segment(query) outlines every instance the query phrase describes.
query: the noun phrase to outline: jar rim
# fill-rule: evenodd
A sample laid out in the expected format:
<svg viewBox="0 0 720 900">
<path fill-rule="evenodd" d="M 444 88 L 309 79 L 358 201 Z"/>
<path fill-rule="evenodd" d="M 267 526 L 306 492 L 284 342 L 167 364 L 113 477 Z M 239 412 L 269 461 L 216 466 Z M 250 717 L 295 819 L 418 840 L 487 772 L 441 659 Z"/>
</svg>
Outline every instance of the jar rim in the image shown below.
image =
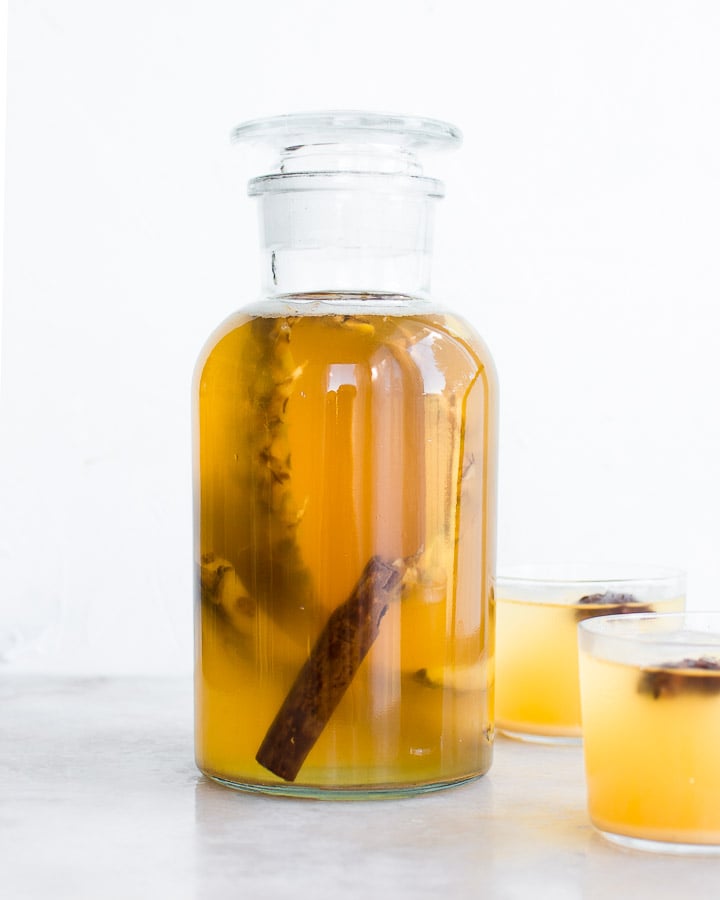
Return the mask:
<svg viewBox="0 0 720 900">
<path fill-rule="evenodd" d="M 685 571 L 679 567 L 644 563 L 631 563 L 620 561 L 598 562 L 579 561 L 581 562 L 526 563 L 505 566 L 497 572 L 497 584 L 552 585 L 613 585 L 620 586 L 635 583 L 667 583 L 674 582 L 684 584 L 686 577 Z"/>
<path fill-rule="evenodd" d="M 316 191 L 321 190 L 344 191 L 366 191 L 417 194 L 431 198 L 442 198 L 444 194 L 444 186 L 441 181 L 427 177 L 358 171 L 317 171 L 300 173 L 263 175 L 251 179 L 248 185 L 248 195 L 255 197 L 269 192 L 278 193 L 296 191 Z"/>
</svg>

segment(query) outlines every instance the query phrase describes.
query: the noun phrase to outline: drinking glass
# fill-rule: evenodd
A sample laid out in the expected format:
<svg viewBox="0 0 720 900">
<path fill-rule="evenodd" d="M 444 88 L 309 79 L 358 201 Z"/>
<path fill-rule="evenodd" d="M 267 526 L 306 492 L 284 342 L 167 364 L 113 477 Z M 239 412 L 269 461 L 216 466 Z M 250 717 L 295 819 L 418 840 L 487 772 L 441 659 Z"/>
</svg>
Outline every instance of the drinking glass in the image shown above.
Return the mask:
<svg viewBox="0 0 720 900">
<path fill-rule="evenodd" d="M 720 613 L 682 613 L 661 615 L 641 614 L 585 620 L 579 624 L 580 669 L 584 746 L 589 812 L 594 825 L 605 838 L 631 848 L 680 853 L 720 853 L 720 622 Z"/>
<path fill-rule="evenodd" d="M 680 611 L 684 608 L 685 580 L 682 571 L 655 566 L 569 564 L 555 565 L 516 566 L 501 573 L 497 583 L 496 629 L 496 724 L 498 729 L 509 736 L 537 742 L 578 743 L 582 733 L 578 671 L 577 624 L 592 617 L 619 614 Z"/>
</svg>

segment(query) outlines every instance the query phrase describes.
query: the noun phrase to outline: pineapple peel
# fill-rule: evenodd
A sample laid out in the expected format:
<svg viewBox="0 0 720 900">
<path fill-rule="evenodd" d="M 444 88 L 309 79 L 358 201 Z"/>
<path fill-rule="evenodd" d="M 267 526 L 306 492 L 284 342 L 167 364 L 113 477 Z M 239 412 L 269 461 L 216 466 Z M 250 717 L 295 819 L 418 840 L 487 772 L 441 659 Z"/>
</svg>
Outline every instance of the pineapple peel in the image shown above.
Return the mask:
<svg viewBox="0 0 720 900">
<path fill-rule="evenodd" d="M 228 561 L 218 557 L 213 553 L 204 554 L 201 560 L 201 589 L 203 600 L 221 608 L 226 616 L 239 631 L 247 631 L 257 612 L 257 606 L 233 567 Z"/>
</svg>

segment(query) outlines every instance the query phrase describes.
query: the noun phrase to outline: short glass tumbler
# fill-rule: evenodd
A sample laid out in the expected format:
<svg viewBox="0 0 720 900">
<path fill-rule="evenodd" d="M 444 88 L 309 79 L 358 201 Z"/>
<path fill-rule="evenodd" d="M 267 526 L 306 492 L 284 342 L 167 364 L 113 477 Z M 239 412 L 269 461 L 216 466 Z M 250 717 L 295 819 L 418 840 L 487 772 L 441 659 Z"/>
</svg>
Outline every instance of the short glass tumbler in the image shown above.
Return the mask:
<svg viewBox="0 0 720 900">
<path fill-rule="evenodd" d="M 594 826 L 610 841 L 634 848 L 680 853 L 720 853 L 720 628 L 720 613 L 686 613 L 679 614 L 615 616 L 584 621 L 579 626 L 581 694 L 589 812 Z"/>
<path fill-rule="evenodd" d="M 681 571 L 664 567 L 573 564 L 519 566 L 503 571 L 497 582 L 496 633 L 496 723 L 499 730 L 508 736 L 544 743 L 579 743 L 582 734 L 578 667 L 577 623 L 593 617 L 620 614 L 674 612 L 684 609 L 685 579 Z"/>
</svg>

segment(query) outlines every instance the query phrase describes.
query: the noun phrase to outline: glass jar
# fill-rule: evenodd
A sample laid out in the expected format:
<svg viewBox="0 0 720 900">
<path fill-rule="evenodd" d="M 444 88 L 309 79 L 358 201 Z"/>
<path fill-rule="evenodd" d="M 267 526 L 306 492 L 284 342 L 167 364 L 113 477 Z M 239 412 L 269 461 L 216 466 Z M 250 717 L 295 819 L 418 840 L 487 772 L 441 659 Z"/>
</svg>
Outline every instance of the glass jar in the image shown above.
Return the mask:
<svg viewBox="0 0 720 900">
<path fill-rule="evenodd" d="M 302 796 L 395 796 L 436 789 L 478 777 L 491 765 L 493 733 L 493 594 L 495 549 L 496 381 L 492 360 L 483 342 L 468 324 L 430 299 L 428 291 L 433 208 L 443 184 L 422 174 L 418 153 L 460 144 L 457 128 L 432 120 L 349 112 L 283 116 L 244 124 L 235 131 L 236 139 L 268 144 L 280 157 L 275 172 L 251 180 L 248 192 L 259 200 L 266 297 L 229 317 L 211 337 L 199 359 L 194 381 L 196 612 L 196 743 L 198 767 L 214 780 L 239 789 Z"/>
</svg>

